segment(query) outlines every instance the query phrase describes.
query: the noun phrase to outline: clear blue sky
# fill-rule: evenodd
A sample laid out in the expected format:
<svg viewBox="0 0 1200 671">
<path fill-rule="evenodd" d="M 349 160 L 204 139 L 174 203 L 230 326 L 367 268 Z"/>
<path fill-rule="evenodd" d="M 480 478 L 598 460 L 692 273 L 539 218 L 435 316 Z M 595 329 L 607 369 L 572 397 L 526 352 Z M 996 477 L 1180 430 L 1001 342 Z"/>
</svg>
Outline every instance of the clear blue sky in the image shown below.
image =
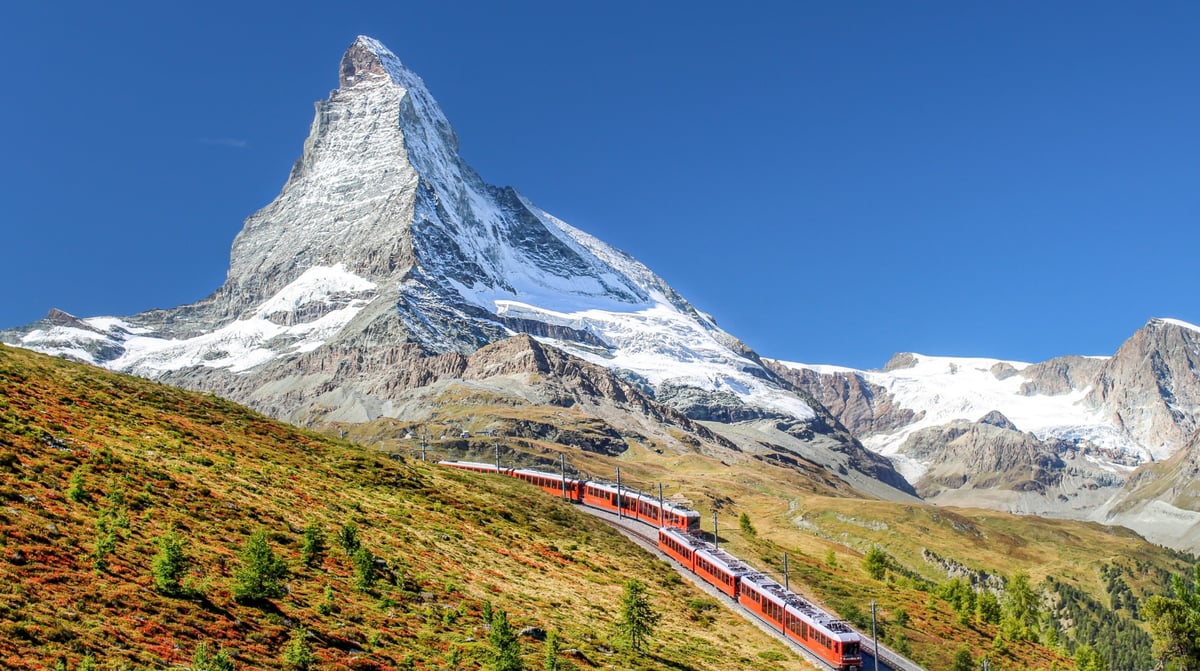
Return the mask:
<svg viewBox="0 0 1200 671">
<path fill-rule="evenodd" d="M 8 3 L 0 13 L 0 54 L 7 73 L 1 107 L 0 208 L 4 246 L 0 328 L 28 323 L 55 306 L 78 315 L 125 314 L 198 300 L 223 282 L 230 245 L 243 219 L 276 195 L 301 149 L 317 101 L 336 86 L 339 56 L 359 33 L 376 36 L 421 74 L 459 133 L 464 157 L 491 183 L 514 186 L 552 213 L 638 257 L 728 330 L 766 356 L 876 368 L 897 350 L 1038 360 L 1065 353 L 1109 354 L 1151 315 L 1200 322 L 1200 3 L 985 2 L 543 2 L 389 2 Z"/>
</svg>

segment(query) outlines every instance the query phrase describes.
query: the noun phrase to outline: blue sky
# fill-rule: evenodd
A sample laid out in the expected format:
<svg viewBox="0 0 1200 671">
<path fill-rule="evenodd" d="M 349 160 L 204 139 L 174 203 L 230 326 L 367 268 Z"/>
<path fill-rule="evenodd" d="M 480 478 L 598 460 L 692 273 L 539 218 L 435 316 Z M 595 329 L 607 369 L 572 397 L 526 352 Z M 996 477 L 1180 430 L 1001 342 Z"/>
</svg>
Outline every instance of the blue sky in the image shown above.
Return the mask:
<svg viewBox="0 0 1200 671">
<path fill-rule="evenodd" d="M 55 306 L 81 316 L 123 314 L 195 301 L 221 285 L 231 243 L 245 217 L 274 198 L 299 154 L 317 101 L 336 86 L 338 58 L 358 33 L 376 36 L 421 74 L 455 126 L 465 158 L 491 183 L 514 186 L 548 211 L 639 258 L 723 326 L 766 356 L 875 368 L 897 351 L 1039 360 L 1066 353 L 1109 354 L 1151 315 L 1200 322 L 1197 258 L 1200 236 L 1200 3 L 779 2 L 746 4 L 691 2 L 452 2 L 218 3 L 11 3 L 0 13 L 0 53 L 8 72 L 0 115 L 0 212 L 5 250 L 0 328 L 28 323 Z"/>
</svg>

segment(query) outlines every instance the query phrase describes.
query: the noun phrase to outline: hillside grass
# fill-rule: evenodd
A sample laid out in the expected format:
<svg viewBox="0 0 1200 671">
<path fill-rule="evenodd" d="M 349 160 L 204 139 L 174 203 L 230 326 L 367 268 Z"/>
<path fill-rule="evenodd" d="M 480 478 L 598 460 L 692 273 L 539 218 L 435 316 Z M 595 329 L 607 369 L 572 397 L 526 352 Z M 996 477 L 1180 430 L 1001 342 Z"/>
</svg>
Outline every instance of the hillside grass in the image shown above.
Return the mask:
<svg viewBox="0 0 1200 671">
<path fill-rule="evenodd" d="M 927 559 L 926 550 L 964 571 L 1010 578 L 1018 572 L 1028 573 L 1035 587 L 1045 587 L 1046 607 L 1066 611 L 1057 584 L 1082 592 L 1095 602 L 1075 605 L 1100 616 L 1124 619 L 1123 628 L 1140 628 L 1130 607 L 1113 602 L 1104 575 L 1118 570 L 1134 601 L 1162 592 L 1172 574 L 1190 575 L 1191 557 L 1148 543 L 1125 528 L 988 511 L 869 500 L 844 496 L 845 486 L 805 469 L 782 468 L 742 453 L 705 448 L 689 441 L 625 432 L 628 449 L 616 458 L 580 450 L 576 445 L 534 440 L 512 441 L 476 436 L 463 440 L 430 441 L 430 458 L 464 458 L 492 461 L 494 444 L 502 443 L 501 463 L 557 470 L 558 454 L 564 454 L 570 469 L 613 480 L 619 466 L 625 485 L 654 493 L 661 481 L 666 496 L 700 510 L 705 531 L 711 531 L 714 510 L 718 515 L 723 545 L 782 580 L 782 554 L 788 553 L 792 588 L 869 631 L 871 601 L 877 601 L 884 640 L 931 669 L 950 668 L 958 645 L 968 643 L 978 659 L 987 656 L 992 670 L 1070 668 L 1076 623 L 1063 616 L 1060 625 L 1072 643 L 1005 639 L 996 625 L 963 618 L 937 590 L 952 578 L 945 567 Z M 429 425 L 436 439 L 441 427 L 478 426 L 519 418 L 588 429 L 596 421 L 584 408 L 553 408 L 473 391 L 470 397 L 450 392 L 438 398 L 429 420 L 422 425 L 384 420 L 346 428 L 347 436 L 410 455 L 417 441 L 398 439 L 406 431 Z M 883 580 L 871 579 L 863 565 L 864 554 L 874 545 L 886 552 L 892 566 Z M 757 532 L 752 535 L 739 531 L 739 516 L 745 512 Z"/>
<path fill-rule="evenodd" d="M 230 651 L 238 669 L 280 669 L 282 651 L 292 633 L 303 628 L 322 669 L 477 669 L 487 660 L 484 603 L 506 611 L 515 626 L 558 630 L 565 659 L 576 668 L 669 669 L 676 671 L 740 668 L 772 670 L 805 666 L 789 650 L 685 583 L 675 573 L 604 524 L 520 481 L 442 469 L 278 423 L 230 402 L 0 345 L 0 667 L 16 670 L 84 667 L 88 658 L 100 669 L 186 668 L 201 643 Z M 242 605 L 231 595 L 240 553 L 252 534 L 261 529 L 290 570 L 285 596 Z M 632 658 L 619 650 L 613 630 L 623 583 L 631 577 L 643 581 L 663 618 L 648 655 Z M 181 538 L 187 561 L 182 593 L 171 597 L 155 590 L 151 568 L 161 539 L 170 532 Z M 355 566 L 335 538 L 348 522 L 357 525 L 362 544 L 378 558 L 379 581 L 367 591 L 356 586 Z M 322 528 L 329 547 L 323 559 L 310 567 L 300 561 L 305 527 Z M 542 669 L 542 643 L 524 636 L 520 643 L 527 668 Z"/>
</svg>

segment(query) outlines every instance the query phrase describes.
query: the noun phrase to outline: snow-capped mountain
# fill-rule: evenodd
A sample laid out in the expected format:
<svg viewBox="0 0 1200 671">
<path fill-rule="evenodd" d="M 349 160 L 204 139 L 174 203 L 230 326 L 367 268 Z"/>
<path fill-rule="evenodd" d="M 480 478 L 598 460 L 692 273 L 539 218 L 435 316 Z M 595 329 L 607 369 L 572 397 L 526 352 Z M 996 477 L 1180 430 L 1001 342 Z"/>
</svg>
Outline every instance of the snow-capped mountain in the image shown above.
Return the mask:
<svg viewBox="0 0 1200 671">
<path fill-rule="evenodd" d="M 640 262 L 541 210 L 516 191 L 487 184 L 459 157 L 456 134 L 420 78 L 377 40 L 359 36 L 341 60 L 339 86 L 318 107 L 302 154 L 276 199 L 248 219 L 233 244 L 227 280 L 214 294 L 196 304 L 124 317 L 78 318 L 56 311 L 35 324 L 0 334 L 4 342 L 180 384 L 214 390 L 286 418 L 302 417 L 313 402 L 351 421 L 385 412 L 395 367 L 398 346 L 417 344 L 422 355 L 469 352 L 521 332 L 612 370 L 657 393 L 660 401 L 688 406 L 708 396 L 752 414 L 811 420 L 817 416 L 810 404 L 778 382 L 753 352 L 698 311 Z M 346 356 L 378 361 L 379 366 L 358 365 L 353 379 L 344 372 Z"/>
<path fill-rule="evenodd" d="M 1174 319 L 1152 319 L 1109 357 L 1066 356 L 1035 364 L 982 358 L 952 358 L 909 353 L 896 355 L 881 371 L 771 361 L 773 370 L 813 396 L 870 449 L 887 456 L 921 494 L 938 502 L 1106 520 L 1129 505 L 1119 505 L 1134 493 L 1125 485 L 1138 467 L 1168 460 L 1190 444 L 1194 447 L 1200 423 L 1200 327 Z M 1140 470 L 1134 480 L 1141 492 L 1148 491 L 1145 475 Z"/>
</svg>

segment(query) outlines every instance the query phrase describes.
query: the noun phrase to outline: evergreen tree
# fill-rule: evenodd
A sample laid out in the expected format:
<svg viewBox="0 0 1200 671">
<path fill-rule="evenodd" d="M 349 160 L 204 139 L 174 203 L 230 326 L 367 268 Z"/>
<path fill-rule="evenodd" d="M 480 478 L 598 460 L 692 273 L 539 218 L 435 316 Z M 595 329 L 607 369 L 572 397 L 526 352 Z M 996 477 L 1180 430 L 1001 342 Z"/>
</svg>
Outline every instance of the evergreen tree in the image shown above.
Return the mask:
<svg viewBox="0 0 1200 671">
<path fill-rule="evenodd" d="M 957 650 L 952 662 L 951 671 L 974 671 L 975 664 L 968 645 L 964 642 Z"/>
<path fill-rule="evenodd" d="M 978 597 L 976 601 L 976 616 L 979 622 L 991 624 L 999 624 L 1002 614 L 1002 610 L 999 601 L 994 593 L 985 590 Z"/>
<path fill-rule="evenodd" d="M 355 567 L 355 585 L 358 590 L 365 592 L 370 591 L 375 586 L 377 579 L 377 573 L 375 563 L 376 557 L 369 549 L 361 545 L 353 555 L 352 560 Z"/>
<path fill-rule="evenodd" d="M 1172 589 L 1174 596 L 1151 596 L 1141 609 L 1141 615 L 1150 626 L 1153 639 L 1152 651 L 1164 668 L 1170 665 L 1178 671 L 1200 671 L 1200 562 L 1194 566 L 1193 584 L 1188 586 L 1180 576 L 1173 576 Z"/>
<path fill-rule="evenodd" d="M 265 599 L 282 597 L 285 593 L 284 582 L 288 576 L 289 572 L 286 562 L 276 556 L 269 544 L 265 530 L 259 529 L 252 534 L 239 557 L 239 565 L 233 573 L 234 580 L 233 595 L 237 602 L 247 603 Z"/>
<path fill-rule="evenodd" d="M 545 671 L 559 671 L 561 667 L 558 657 L 560 652 L 560 646 L 558 634 L 556 630 L 550 630 L 547 634 L 544 650 L 544 663 Z"/>
<path fill-rule="evenodd" d="M 182 539 L 172 530 L 160 538 L 158 542 L 158 552 L 152 560 L 152 572 L 155 589 L 162 594 L 174 597 L 183 593 L 182 579 L 186 569 L 186 558 L 184 554 Z"/>
<path fill-rule="evenodd" d="M 360 546 L 358 530 L 356 523 L 352 521 L 348 521 L 340 529 L 338 535 L 338 542 L 345 552 L 347 556 L 353 556 Z"/>
<path fill-rule="evenodd" d="M 493 609 L 490 620 L 491 628 L 488 634 L 488 642 L 491 648 L 489 670 L 494 671 L 523 671 L 523 664 L 520 654 L 520 649 L 516 635 L 509 622 L 506 612 L 501 609 Z"/>
<path fill-rule="evenodd" d="M 752 537 L 756 536 L 756 530 L 751 522 L 750 518 L 746 512 L 741 512 L 739 519 L 739 525 L 742 532 L 745 536 Z"/>
<path fill-rule="evenodd" d="M 1023 571 L 1018 571 L 1009 581 L 1006 587 L 1006 597 L 1004 607 L 1004 614 L 1009 632 L 1012 640 L 1030 640 L 1034 635 L 1033 631 L 1037 628 L 1040 617 L 1040 609 L 1038 601 L 1038 596 L 1031 585 L 1029 575 Z"/>
<path fill-rule="evenodd" d="M 618 637 L 634 654 L 641 654 L 660 619 L 660 615 L 652 610 L 644 584 L 634 578 L 625 583 L 620 610 L 620 618 L 618 622 Z"/>
<path fill-rule="evenodd" d="M 877 545 L 873 545 L 863 557 L 863 565 L 869 576 L 873 579 L 878 580 L 882 580 L 885 576 L 890 564 L 888 555 Z"/>
<path fill-rule="evenodd" d="M 220 648 L 214 653 L 210 651 L 207 642 L 201 642 L 194 653 L 191 671 L 234 671 L 235 666 L 225 649 Z"/>
<path fill-rule="evenodd" d="M 285 645 L 281 657 L 284 668 L 293 671 L 312 671 L 316 666 L 317 661 L 308 642 L 308 632 L 303 628 L 293 629 L 288 641 Z"/>
<path fill-rule="evenodd" d="M 305 529 L 301 549 L 301 557 L 304 564 L 308 566 L 313 567 L 320 565 L 325 554 L 326 548 L 325 533 L 319 524 L 314 522 L 309 524 Z"/>
</svg>

